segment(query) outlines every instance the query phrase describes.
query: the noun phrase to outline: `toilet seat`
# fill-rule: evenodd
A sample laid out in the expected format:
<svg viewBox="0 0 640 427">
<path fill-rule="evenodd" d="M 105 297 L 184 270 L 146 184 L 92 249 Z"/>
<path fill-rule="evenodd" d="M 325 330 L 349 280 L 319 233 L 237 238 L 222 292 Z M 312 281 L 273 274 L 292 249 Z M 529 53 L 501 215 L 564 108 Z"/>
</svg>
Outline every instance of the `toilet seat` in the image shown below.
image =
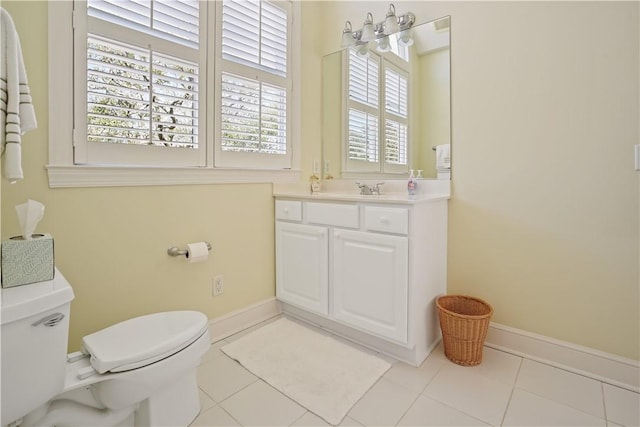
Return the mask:
<svg viewBox="0 0 640 427">
<path fill-rule="evenodd" d="M 195 341 L 208 330 L 207 317 L 202 313 L 195 311 L 173 311 L 169 312 L 156 313 L 127 320 L 86 336 L 82 340 L 83 352 L 90 354 L 90 362 L 94 370 L 101 374 L 108 372 L 121 372 L 139 368 L 153 363 L 175 354 Z"/>
</svg>

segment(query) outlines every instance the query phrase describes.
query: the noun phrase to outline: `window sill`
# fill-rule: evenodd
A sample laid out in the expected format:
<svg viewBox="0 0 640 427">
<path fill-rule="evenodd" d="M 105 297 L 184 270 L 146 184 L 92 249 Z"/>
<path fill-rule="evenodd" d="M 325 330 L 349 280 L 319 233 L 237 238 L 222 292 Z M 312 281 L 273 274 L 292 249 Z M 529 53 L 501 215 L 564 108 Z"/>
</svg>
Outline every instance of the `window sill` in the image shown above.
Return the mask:
<svg viewBox="0 0 640 427">
<path fill-rule="evenodd" d="M 293 183 L 299 181 L 301 172 L 297 170 L 257 170 L 235 169 L 146 167 L 100 166 L 92 166 L 78 165 L 70 166 L 46 165 L 50 188 L 103 187 L 136 186 L 187 185 L 217 184 L 256 183 Z"/>
</svg>

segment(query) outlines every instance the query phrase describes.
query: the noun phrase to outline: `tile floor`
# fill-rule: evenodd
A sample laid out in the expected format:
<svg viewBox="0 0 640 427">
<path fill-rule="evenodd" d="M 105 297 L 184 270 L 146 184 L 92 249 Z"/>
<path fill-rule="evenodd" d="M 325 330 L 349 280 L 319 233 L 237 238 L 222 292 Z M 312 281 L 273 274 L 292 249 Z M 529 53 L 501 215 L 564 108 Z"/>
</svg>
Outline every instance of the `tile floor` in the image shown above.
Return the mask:
<svg viewBox="0 0 640 427">
<path fill-rule="evenodd" d="M 461 367 L 447 360 L 440 345 L 418 369 L 381 355 L 393 365 L 356 404 L 342 421 L 341 426 L 582 426 L 640 426 L 640 395 L 599 381 L 486 347 L 482 364 L 475 367 Z M 252 330 L 243 332 L 213 344 L 197 371 L 201 392 L 202 410 L 191 426 L 327 426 L 326 422 L 262 381 L 223 353 L 219 348 Z"/>
</svg>

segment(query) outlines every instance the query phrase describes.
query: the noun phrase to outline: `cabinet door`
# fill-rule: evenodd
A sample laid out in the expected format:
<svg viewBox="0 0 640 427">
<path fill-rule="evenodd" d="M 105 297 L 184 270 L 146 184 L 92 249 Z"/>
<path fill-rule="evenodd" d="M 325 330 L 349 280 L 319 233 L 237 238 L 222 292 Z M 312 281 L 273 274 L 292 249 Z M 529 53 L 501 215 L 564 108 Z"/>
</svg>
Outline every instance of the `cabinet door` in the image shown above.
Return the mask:
<svg viewBox="0 0 640 427">
<path fill-rule="evenodd" d="M 403 237 L 343 230 L 333 230 L 332 280 L 331 295 L 333 318 L 362 330 L 403 343 L 407 343 L 408 333 L 407 329 L 408 309 L 408 239 Z"/>
<path fill-rule="evenodd" d="M 328 228 L 277 221 L 276 226 L 276 295 L 278 299 L 323 315 L 328 315 Z"/>
</svg>

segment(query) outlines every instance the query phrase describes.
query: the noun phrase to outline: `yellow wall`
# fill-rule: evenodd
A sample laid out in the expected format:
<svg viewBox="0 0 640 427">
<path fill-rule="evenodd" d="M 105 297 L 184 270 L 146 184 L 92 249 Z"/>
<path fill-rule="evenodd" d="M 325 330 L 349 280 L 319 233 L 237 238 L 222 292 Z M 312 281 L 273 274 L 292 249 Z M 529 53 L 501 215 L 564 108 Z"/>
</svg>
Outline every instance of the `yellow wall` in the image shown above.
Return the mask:
<svg viewBox="0 0 640 427">
<path fill-rule="evenodd" d="M 416 110 L 420 112 L 417 120 L 416 127 L 419 134 L 418 138 L 422 138 L 421 142 L 417 145 L 418 149 L 412 162 L 412 166 L 416 169 L 423 169 L 425 177 L 437 177 L 435 150 L 431 148 L 437 145 L 450 143 L 451 130 L 450 125 L 451 120 L 450 113 L 451 108 L 450 101 L 450 54 L 449 49 L 443 49 L 420 56 L 417 68 L 419 76 L 429 76 L 421 80 L 416 93 L 420 107 Z"/>
<path fill-rule="evenodd" d="M 495 322 L 639 360 L 639 180 L 632 163 L 633 144 L 639 143 L 638 2 L 395 2 L 398 12 L 413 10 L 419 23 L 446 15 L 452 15 L 452 45 L 453 195 L 450 203 L 448 292 L 473 294 L 488 299 L 495 308 Z M 47 209 L 41 229 L 56 236 L 56 262 L 74 286 L 70 347 L 76 348 L 82 335 L 132 315 L 173 308 L 197 308 L 213 318 L 274 295 L 273 208 L 270 185 L 225 185 L 92 189 L 49 189 L 43 165 L 47 162 L 46 6 L 41 3 L 2 1 L 18 24 L 40 127 L 24 137 L 25 180 L 14 185 L 2 184 L 2 238 L 18 233 L 13 206 L 29 197 L 46 203 Z M 303 104 L 302 165 L 308 172 L 312 159 L 320 157 L 320 56 L 337 49 L 345 19 L 351 19 L 358 28 L 369 10 L 381 20 L 388 6 L 386 2 L 303 2 Z M 215 247 L 209 263 L 191 265 L 166 257 L 166 246 L 209 238 Z M 210 298 L 209 281 L 214 274 L 225 274 L 225 296 Z"/>
</svg>

